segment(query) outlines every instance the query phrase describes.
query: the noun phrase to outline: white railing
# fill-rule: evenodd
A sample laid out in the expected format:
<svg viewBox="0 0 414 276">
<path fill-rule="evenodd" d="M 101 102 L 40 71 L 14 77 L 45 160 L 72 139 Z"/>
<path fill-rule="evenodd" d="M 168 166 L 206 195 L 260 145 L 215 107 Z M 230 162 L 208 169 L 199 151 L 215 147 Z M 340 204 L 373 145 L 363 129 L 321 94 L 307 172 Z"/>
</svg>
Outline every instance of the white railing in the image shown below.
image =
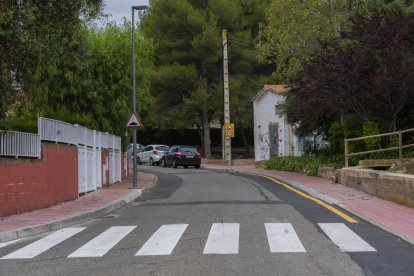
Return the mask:
<svg viewBox="0 0 414 276">
<path fill-rule="evenodd" d="M 113 135 L 109 133 L 105 132 L 105 133 L 97 131 L 92 130 L 80 125 L 74 125 L 56 120 L 39 117 L 38 121 L 39 131 L 40 136 L 41 140 L 57 142 L 70 144 L 77 145 L 83 145 L 91 147 L 95 147 L 108 148 L 117 150 L 121 151 L 121 137 Z"/>
<path fill-rule="evenodd" d="M 41 140 L 49 141 L 58 142 L 76 145 L 77 143 L 77 135 L 76 128 L 74 125 L 60 121 L 56 120 L 39 117 L 38 120 L 38 131 Z"/>
<path fill-rule="evenodd" d="M 38 134 L 27 133 L 10 131 L 0 131 L 0 156 L 28 157 L 34 157 L 41 158 L 41 152 L 40 135 Z"/>
</svg>

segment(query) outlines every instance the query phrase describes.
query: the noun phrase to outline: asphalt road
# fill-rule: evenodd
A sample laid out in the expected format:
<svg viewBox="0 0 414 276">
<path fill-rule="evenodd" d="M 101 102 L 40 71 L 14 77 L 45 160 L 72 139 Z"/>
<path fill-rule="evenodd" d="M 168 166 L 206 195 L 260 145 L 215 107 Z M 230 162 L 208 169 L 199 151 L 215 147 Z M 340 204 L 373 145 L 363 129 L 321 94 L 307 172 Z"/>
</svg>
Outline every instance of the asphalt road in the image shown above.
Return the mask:
<svg viewBox="0 0 414 276">
<path fill-rule="evenodd" d="M 161 182 L 136 201 L 109 215 L 58 232 L 52 236 L 46 234 L 24 239 L 18 242 L 0 248 L 0 275 L 410 275 L 414 275 L 414 247 L 379 229 L 337 208 L 337 210 L 356 219 L 359 223 L 351 223 L 324 207 L 268 179 L 256 176 L 211 171 L 200 169 L 164 168 L 145 166 L 139 166 L 140 170 L 156 174 Z M 42 252 L 41 247 L 49 248 Z"/>
</svg>

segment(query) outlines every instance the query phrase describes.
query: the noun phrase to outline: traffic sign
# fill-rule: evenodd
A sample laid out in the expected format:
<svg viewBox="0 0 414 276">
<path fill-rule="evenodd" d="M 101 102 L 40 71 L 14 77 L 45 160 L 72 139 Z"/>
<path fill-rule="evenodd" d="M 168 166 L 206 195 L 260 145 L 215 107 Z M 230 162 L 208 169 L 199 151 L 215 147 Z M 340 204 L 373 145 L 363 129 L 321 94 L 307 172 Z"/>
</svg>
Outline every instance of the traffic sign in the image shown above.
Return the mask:
<svg viewBox="0 0 414 276">
<path fill-rule="evenodd" d="M 143 125 L 139 118 L 135 112 L 134 111 L 131 115 L 131 116 L 126 126 L 126 127 L 133 128 L 143 128 Z"/>
<path fill-rule="evenodd" d="M 234 138 L 234 124 L 230 123 L 226 123 L 225 130 L 226 138 Z"/>
</svg>

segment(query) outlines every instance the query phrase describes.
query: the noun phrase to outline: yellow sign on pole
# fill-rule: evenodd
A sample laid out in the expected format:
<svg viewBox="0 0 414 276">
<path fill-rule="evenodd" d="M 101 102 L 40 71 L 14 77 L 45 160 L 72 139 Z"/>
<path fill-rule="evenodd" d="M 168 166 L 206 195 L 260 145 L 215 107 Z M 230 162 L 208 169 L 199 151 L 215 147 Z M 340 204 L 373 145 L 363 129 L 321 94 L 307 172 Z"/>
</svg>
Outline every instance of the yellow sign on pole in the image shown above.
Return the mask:
<svg viewBox="0 0 414 276">
<path fill-rule="evenodd" d="M 234 138 L 235 127 L 233 123 L 226 123 L 225 128 L 225 132 L 226 138 Z"/>
</svg>

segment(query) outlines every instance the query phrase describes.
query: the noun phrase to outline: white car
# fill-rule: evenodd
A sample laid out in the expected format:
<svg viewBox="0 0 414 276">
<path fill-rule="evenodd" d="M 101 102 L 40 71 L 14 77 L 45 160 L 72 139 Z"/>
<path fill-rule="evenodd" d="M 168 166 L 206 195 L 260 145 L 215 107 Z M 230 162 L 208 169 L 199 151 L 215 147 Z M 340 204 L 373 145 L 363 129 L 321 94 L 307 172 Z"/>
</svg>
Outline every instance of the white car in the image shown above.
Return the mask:
<svg viewBox="0 0 414 276">
<path fill-rule="evenodd" d="M 149 163 L 152 165 L 159 165 L 164 154 L 168 151 L 169 147 L 169 146 L 165 145 L 155 144 L 153 145 L 147 145 L 141 152 L 137 154 L 137 163 L 140 164 L 145 163 Z"/>
</svg>

